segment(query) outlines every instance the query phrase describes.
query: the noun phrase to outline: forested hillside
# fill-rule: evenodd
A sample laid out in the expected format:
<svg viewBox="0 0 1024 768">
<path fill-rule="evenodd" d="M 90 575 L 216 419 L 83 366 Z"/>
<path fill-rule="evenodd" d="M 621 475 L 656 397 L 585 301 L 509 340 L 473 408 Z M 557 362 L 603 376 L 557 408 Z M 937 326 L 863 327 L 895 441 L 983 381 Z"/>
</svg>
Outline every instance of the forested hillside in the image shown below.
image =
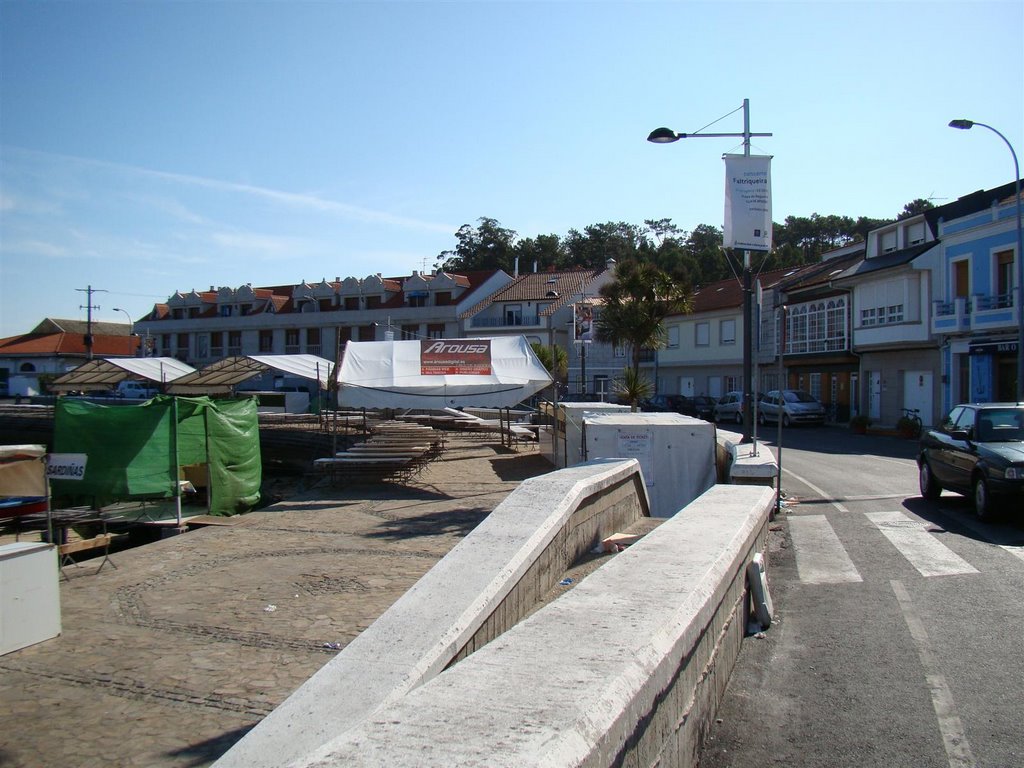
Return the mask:
<svg viewBox="0 0 1024 768">
<path fill-rule="evenodd" d="M 651 262 L 683 284 L 702 285 L 726 278 L 733 274 L 722 248 L 722 231 L 716 227 L 702 224 L 689 231 L 680 230 L 670 219 L 646 220 L 640 225 L 623 222 L 611 222 L 586 226 L 582 231 L 573 229 L 563 236 L 553 234 L 522 238 L 493 218 L 481 217 L 475 225 L 464 224 L 456 234 L 457 243 L 454 248 L 440 253 L 435 266 L 448 270 L 475 270 L 500 268 L 512 273 L 518 256 L 520 272 L 550 268 L 602 267 L 609 257 L 619 262 L 631 259 Z M 815 213 L 808 217 L 789 216 L 781 223 L 774 223 L 773 249 L 767 256 L 758 258 L 758 271 L 819 262 L 823 253 L 865 238 L 869 231 L 892 220 L 834 215 L 823 216 Z M 929 200 L 919 199 L 907 204 L 895 218 L 902 219 L 933 207 Z"/>
</svg>

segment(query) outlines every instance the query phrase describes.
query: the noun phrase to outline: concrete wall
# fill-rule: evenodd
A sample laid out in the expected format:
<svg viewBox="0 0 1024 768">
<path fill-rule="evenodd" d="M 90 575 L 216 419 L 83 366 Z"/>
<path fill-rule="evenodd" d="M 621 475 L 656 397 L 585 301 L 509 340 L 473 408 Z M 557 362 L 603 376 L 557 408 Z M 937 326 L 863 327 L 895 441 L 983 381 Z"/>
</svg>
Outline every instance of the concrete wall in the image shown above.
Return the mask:
<svg viewBox="0 0 1024 768">
<path fill-rule="evenodd" d="M 377 710 L 397 700 L 518 623 L 576 560 L 606 537 L 649 515 L 649 503 L 636 460 L 597 460 L 590 463 L 524 481 L 489 516 L 376 621 L 215 763 L 217 767 L 284 766 L 357 726 Z"/>
<path fill-rule="evenodd" d="M 569 766 L 650 765 L 692 766 L 708 731 L 745 634 L 746 605 L 745 568 L 755 553 L 765 549 L 767 523 L 774 496 L 770 488 L 717 486 L 590 575 L 584 581 L 455 666 L 385 706 L 312 755 L 293 763 L 294 768 L 318 766 Z"/>
</svg>

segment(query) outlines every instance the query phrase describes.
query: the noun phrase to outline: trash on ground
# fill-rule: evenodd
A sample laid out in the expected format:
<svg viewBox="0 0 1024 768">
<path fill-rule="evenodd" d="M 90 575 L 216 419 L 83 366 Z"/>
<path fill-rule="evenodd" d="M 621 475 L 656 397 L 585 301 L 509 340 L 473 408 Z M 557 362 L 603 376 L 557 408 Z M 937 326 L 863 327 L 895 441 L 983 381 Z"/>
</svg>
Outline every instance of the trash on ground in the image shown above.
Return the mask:
<svg viewBox="0 0 1024 768">
<path fill-rule="evenodd" d="M 568 578 L 563 578 L 559 583 L 560 586 L 567 586 L 572 584 L 574 580 L 571 578 L 566 577 Z"/>
<path fill-rule="evenodd" d="M 264 609 L 265 612 L 273 612 L 277 610 L 277 606 L 273 604 L 268 604 Z"/>
</svg>

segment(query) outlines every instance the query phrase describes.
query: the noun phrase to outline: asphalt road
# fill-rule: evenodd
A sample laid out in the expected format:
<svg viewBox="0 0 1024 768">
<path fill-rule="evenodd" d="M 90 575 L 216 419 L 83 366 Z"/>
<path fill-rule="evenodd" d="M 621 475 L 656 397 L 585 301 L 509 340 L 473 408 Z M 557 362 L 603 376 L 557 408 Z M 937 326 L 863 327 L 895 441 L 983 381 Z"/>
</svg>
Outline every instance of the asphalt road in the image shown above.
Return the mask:
<svg viewBox="0 0 1024 768">
<path fill-rule="evenodd" d="M 768 579 L 776 618 L 763 638 L 747 637 L 701 760 L 702 768 L 745 766 L 967 768 L 971 766 L 1024 766 L 1024 510 L 991 525 L 974 520 L 968 500 L 947 492 L 935 503 L 918 497 L 914 442 L 887 437 L 856 436 L 842 429 L 805 427 L 785 430 L 782 451 L 783 489 L 791 501 L 772 525 Z"/>
</svg>

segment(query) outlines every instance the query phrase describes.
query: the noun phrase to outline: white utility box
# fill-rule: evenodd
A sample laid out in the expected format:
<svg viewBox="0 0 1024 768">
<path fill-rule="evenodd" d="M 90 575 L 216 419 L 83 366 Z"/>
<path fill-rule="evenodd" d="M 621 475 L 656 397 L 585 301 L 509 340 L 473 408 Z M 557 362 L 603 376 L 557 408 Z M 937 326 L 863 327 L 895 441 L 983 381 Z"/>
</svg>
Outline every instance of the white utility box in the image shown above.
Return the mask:
<svg viewBox="0 0 1024 768">
<path fill-rule="evenodd" d="M 716 483 L 716 427 L 709 422 L 675 413 L 627 413 L 603 414 L 587 413 L 584 418 L 583 428 L 586 450 L 584 461 L 599 458 L 636 458 L 639 462 L 649 495 L 652 517 L 671 517 Z"/>
<path fill-rule="evenodd" d="M 584 415 L 592 413 L 630 413 L 630 406 L 599 402 L 569 402 L 558 404 L 557 414 L 560 430 L 556 433 L 551 429 L 542 430 L 538 436 L 541 454 L 559 469 L 574 466 L 583 462 L 584 447 L 582 440 Z"/>
<path fill-rule="evenodd" d="M 61 633 L 58 556 L 56 547 L 50 544 L 35 542 L 20 542 L 0 546 L 0 656 L 57 636 Z"/>
</svg>

